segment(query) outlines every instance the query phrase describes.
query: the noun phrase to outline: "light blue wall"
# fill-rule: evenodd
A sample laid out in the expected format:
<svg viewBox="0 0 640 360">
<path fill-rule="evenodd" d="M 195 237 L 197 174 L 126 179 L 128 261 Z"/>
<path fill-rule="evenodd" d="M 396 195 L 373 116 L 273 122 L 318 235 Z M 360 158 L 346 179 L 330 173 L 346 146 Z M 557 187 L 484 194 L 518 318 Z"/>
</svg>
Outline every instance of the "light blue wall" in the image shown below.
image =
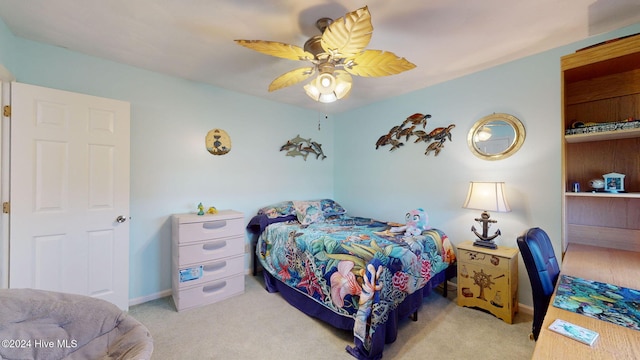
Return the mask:
<svg viewBox="0 0 640 360">
<path fill-rule="evenodd" d="M 0 64 L 7 66 L 11 62 L 10 59 L 11 55 L 13 52 L 11 51 L 14 40 L 14 38 L 6 26 L 4 22 L 0 20 Z"/>
<path fill-rule="evenodd" d="M 130 101 L 131 105 L 131 259 L 130 298 L 135 299 L 150 297 L 170 289 L 170 214 L 193 211 L 198 202 L 243 211 L 247 222 L 260 206 L 285 199 L 335 198 L 353 214 L 401 222 L 407 210 L 422 206 L 430 214 L 430 225 L 443 229 L 455 244 L 471 238 L 470 228 L 478 212 L 461 208 L 469 181 L 506 181 L 512 213 L 494 215 L 503 234 L 497 242 L 515 247 L 515 237 L 526 228 L 540 225 L 549 231 L 559 252 L 561 231 L 560 136 L 560 83 L 559 58 L 579 48 L 599 41 L 640 31 L 640 24 L 608 34 L 516 61 L 356 110 L 334 116 L 322 124 L 322 131 L 317 130 L 317 113 L 158 74 L 13 37 L 0 20 L 0 63 L 9 69 L 20 82 Z M 494 112 L 506 112 L 518 117 L 526 126 L 527 138 L 520 151 L 508 159 L 492 162 L 477 159 L 469 150 L 466 142 L 467 132 L 475 121 Z M 452 139 L 438 156 L 424 156 L 425 145 L 409 144 L 393 153 L 385 149 L 375 150 L 376 139 L 415 112 L 430 113 L 428 129 L 455 124 Z M 328 158 L 322 161 L 286 157 L 277 150 L 285 141 L 297 135 L 312 138 L 322 144 Z M 223 128 L 232 136 L 233 150 L 227 155 L 218 158 L 208 154 L 204 147 L 204 135 L 212 128 Z M 520 303 L 532 304 L 525 270 L 520 266 Z M 375 86 L 375 79 L 363 79 L 364 86 Z"/>
<path fill-rule="evenodd" d="M 640 32 L 640 24 L 631 27 L 542 53 L 453 80 L 370 106 L 339 115 L 335 120 L 335 153 L 340 155 L 335 160 L 335 197 L 348 209 L 357 214 L 404 222 L 404 213 L 420 206 L 428 212 L 431 226 L 444 230 L 454 244 L 474 239 L 470 226 L 481 227 L 474 220 L 481 212 L 462 208 L 470 181 L 505 181 L 512 212 L 491 214 L 499 222 L 490 229 L 491 233 L 500 228 L 502 235 L 495 240 L 500 245 L 517 247 L 516 238 L 525 229 L 536 226 L 543 227 L 554 241 L 556 253 L 560 255 L 562 226 L 561 217 L 561 132 L 560 57 L 572 53 L 577 49 L 608 39 Z M 476 121 L 493 113 L 509 113 L 520 119 L 526 129 L 526 139 L 521 149 L 509 158 L 497 161 L 482 160 L 472 154 L 467 145 L 467 133 Z M 410 143 L 390 153 L 388 146 L 375 150 L 376 140 L 410 115 L 418 112 L 433 115 L 428 121 L 427 130 L 455 123 L 452 142 L 447 141 L 438 156 L 424 154 L 426 145 Z M 520 259 L 520 303 L 532 305 L 530 283 L 524 265 Z"/>
<path fill-rule="evenodd" d="M 136 299 L 166 291 L 171 288 L 170 265 L 170 214 L 196 211 L 198 202 L 221 209 L 231 208 L 244 212 L 246 223 L 260 206 L 286 199 L 306 199 L 333 196 L 333 123 L 331 118 L 322 121 L 322 129 L 318 132 L 318 113 L 227 91 L 214 87 L 178 79 L 22 39 L 13 38 L 0 22 L 0 55 L 10 51 L 15 55 L 4 64 L 19 82 L 129 101 L 131 105 L 131 197 L 130 298 Z M 327 158 L 322 160 L 288 157 L 278 150 L 285 142 L 299 134 L 322 144 Z M 232 139 L 232 151 L 224 156 L 212 156 L 206 150 L 204 141 L 206 133 L 213 128 L 223 128 Z"/>
</svg>

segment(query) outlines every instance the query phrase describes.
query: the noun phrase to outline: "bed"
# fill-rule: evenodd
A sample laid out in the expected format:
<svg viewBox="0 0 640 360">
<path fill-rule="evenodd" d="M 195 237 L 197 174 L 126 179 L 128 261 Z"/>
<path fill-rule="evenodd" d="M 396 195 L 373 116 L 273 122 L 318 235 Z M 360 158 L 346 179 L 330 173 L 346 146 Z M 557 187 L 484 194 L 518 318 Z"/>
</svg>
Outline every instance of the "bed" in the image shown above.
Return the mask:
<svg viewBox="0 0 640 360">
<path fill-rule="evenodd" d="M 455 275 L 455 257 L 452 245 L 442 231 L 432 228 L 425 230 L 419 235 L 409 236 L 397 231 L 399 224 L 348 215 L 342 206 L 330 198 L 310 201 L 285 201 L 262 208 L 249 222 L 248 229 L 257 235 L 254 267 L 259 262 L 262 267 L 267 291 L 280 293 L 290 304 L 309 315 L 322 320 L 339 329 L 354 330 L 354 344 L 345 350 L 358 359 L 380 359 L 385 345 L 396 341 L 398 320 L 411 315 L 416 319 L 423 297 L 429 295 L 432 289 Z"/>
</svg>

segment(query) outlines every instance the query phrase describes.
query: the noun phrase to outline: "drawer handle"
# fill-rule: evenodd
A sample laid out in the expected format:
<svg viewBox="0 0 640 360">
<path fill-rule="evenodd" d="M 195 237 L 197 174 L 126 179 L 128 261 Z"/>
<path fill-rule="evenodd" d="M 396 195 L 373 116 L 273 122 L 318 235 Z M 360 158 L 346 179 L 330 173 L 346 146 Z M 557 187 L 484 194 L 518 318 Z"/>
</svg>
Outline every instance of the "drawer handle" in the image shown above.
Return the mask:
<svg viewBox="0 0 640 360">
<path fill-rule="evenodd" d="M 209 230 L 213 230 L 225 227 L 227 224 L 226 220 L 222 220 L 220 221 L 216 221 L 206 222 L 202 223 L 203 228 Z"/>
<path fill-rule="evenodd" d="M 211 251 L 218 250 L 225 247 L 226 245 L 226 241 L 218 241 L 216 242 L 203 244 L 202 246 L 203 250 L 207 251 Z"/>
<path fill-rule="evenodd" d="M 211 265 L 207 265 L 203 266 L 203 271 L 206 272 L 214 272 L 222 269 L 226 267 L 227 266 L 227 262 L 226 261 L 222 261 Z"/>
<path fill-rule="evenodd" d="M 226 285 L 227 284 L 226 281 L 222 281 L 222 282 L 216 284 L 203 287 L 202 291 L 203 293 L 207 293 L 209 294 L 217 292 L 223 289 Z"/>
</svg>

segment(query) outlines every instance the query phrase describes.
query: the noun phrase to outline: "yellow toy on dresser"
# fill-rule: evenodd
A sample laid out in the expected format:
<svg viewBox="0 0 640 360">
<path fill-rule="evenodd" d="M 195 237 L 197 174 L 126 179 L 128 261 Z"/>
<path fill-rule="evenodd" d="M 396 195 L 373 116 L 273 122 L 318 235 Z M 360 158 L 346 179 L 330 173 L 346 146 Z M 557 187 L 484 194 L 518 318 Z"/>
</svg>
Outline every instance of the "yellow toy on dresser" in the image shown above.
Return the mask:
<svg viewBox="0 0 640 360">
<path fill-rule="evenodd" d="M 496 249 L 491 249 L 474 246 L 473 242 L 469 241 L 458 245 L 458 272 L 457 277 L 458 287 L 457 302 L 459 306 L 474 307 L 485 310 L 508 323 L 511 324 L 518 309 L 518 249 L 500 246 Z"/>
</svg>

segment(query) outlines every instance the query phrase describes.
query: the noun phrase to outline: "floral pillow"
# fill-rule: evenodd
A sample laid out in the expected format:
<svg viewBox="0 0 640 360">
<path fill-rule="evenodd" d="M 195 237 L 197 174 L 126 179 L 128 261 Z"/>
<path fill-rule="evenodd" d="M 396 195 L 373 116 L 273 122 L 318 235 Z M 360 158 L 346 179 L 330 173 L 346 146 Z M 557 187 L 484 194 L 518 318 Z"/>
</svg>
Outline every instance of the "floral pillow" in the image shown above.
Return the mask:
<svg viewBox="0 0 640 360">
<path fill-rule="evenodd" d="M 346 210 L 339 204 L 333 200 L 331 199 L 322 199 L 321 201 L 320 199 L 321 207 L 322 211 L 325 217 L 328 217 L 337 215 L 341 215 L 346 213 Z"/>
<path fill-rule="evenodd" d="M 297 217 L 298 221 L 303 225 L 308 225 L 317 222 L 324 221 L 324 214 L 323 214 L 320 201 L 295 201 L 293 202 Z"/>
<path fill-rule="evenodd" d="M 269 218 L 285 217 L 291 215 L 296 215 L 296 209 L 295 209 L 292 201 L 281 201 L 283 202 L 276 203 L 262 208 L 258 210 L 258 215 L 265 215 Z"/>
</svg>

